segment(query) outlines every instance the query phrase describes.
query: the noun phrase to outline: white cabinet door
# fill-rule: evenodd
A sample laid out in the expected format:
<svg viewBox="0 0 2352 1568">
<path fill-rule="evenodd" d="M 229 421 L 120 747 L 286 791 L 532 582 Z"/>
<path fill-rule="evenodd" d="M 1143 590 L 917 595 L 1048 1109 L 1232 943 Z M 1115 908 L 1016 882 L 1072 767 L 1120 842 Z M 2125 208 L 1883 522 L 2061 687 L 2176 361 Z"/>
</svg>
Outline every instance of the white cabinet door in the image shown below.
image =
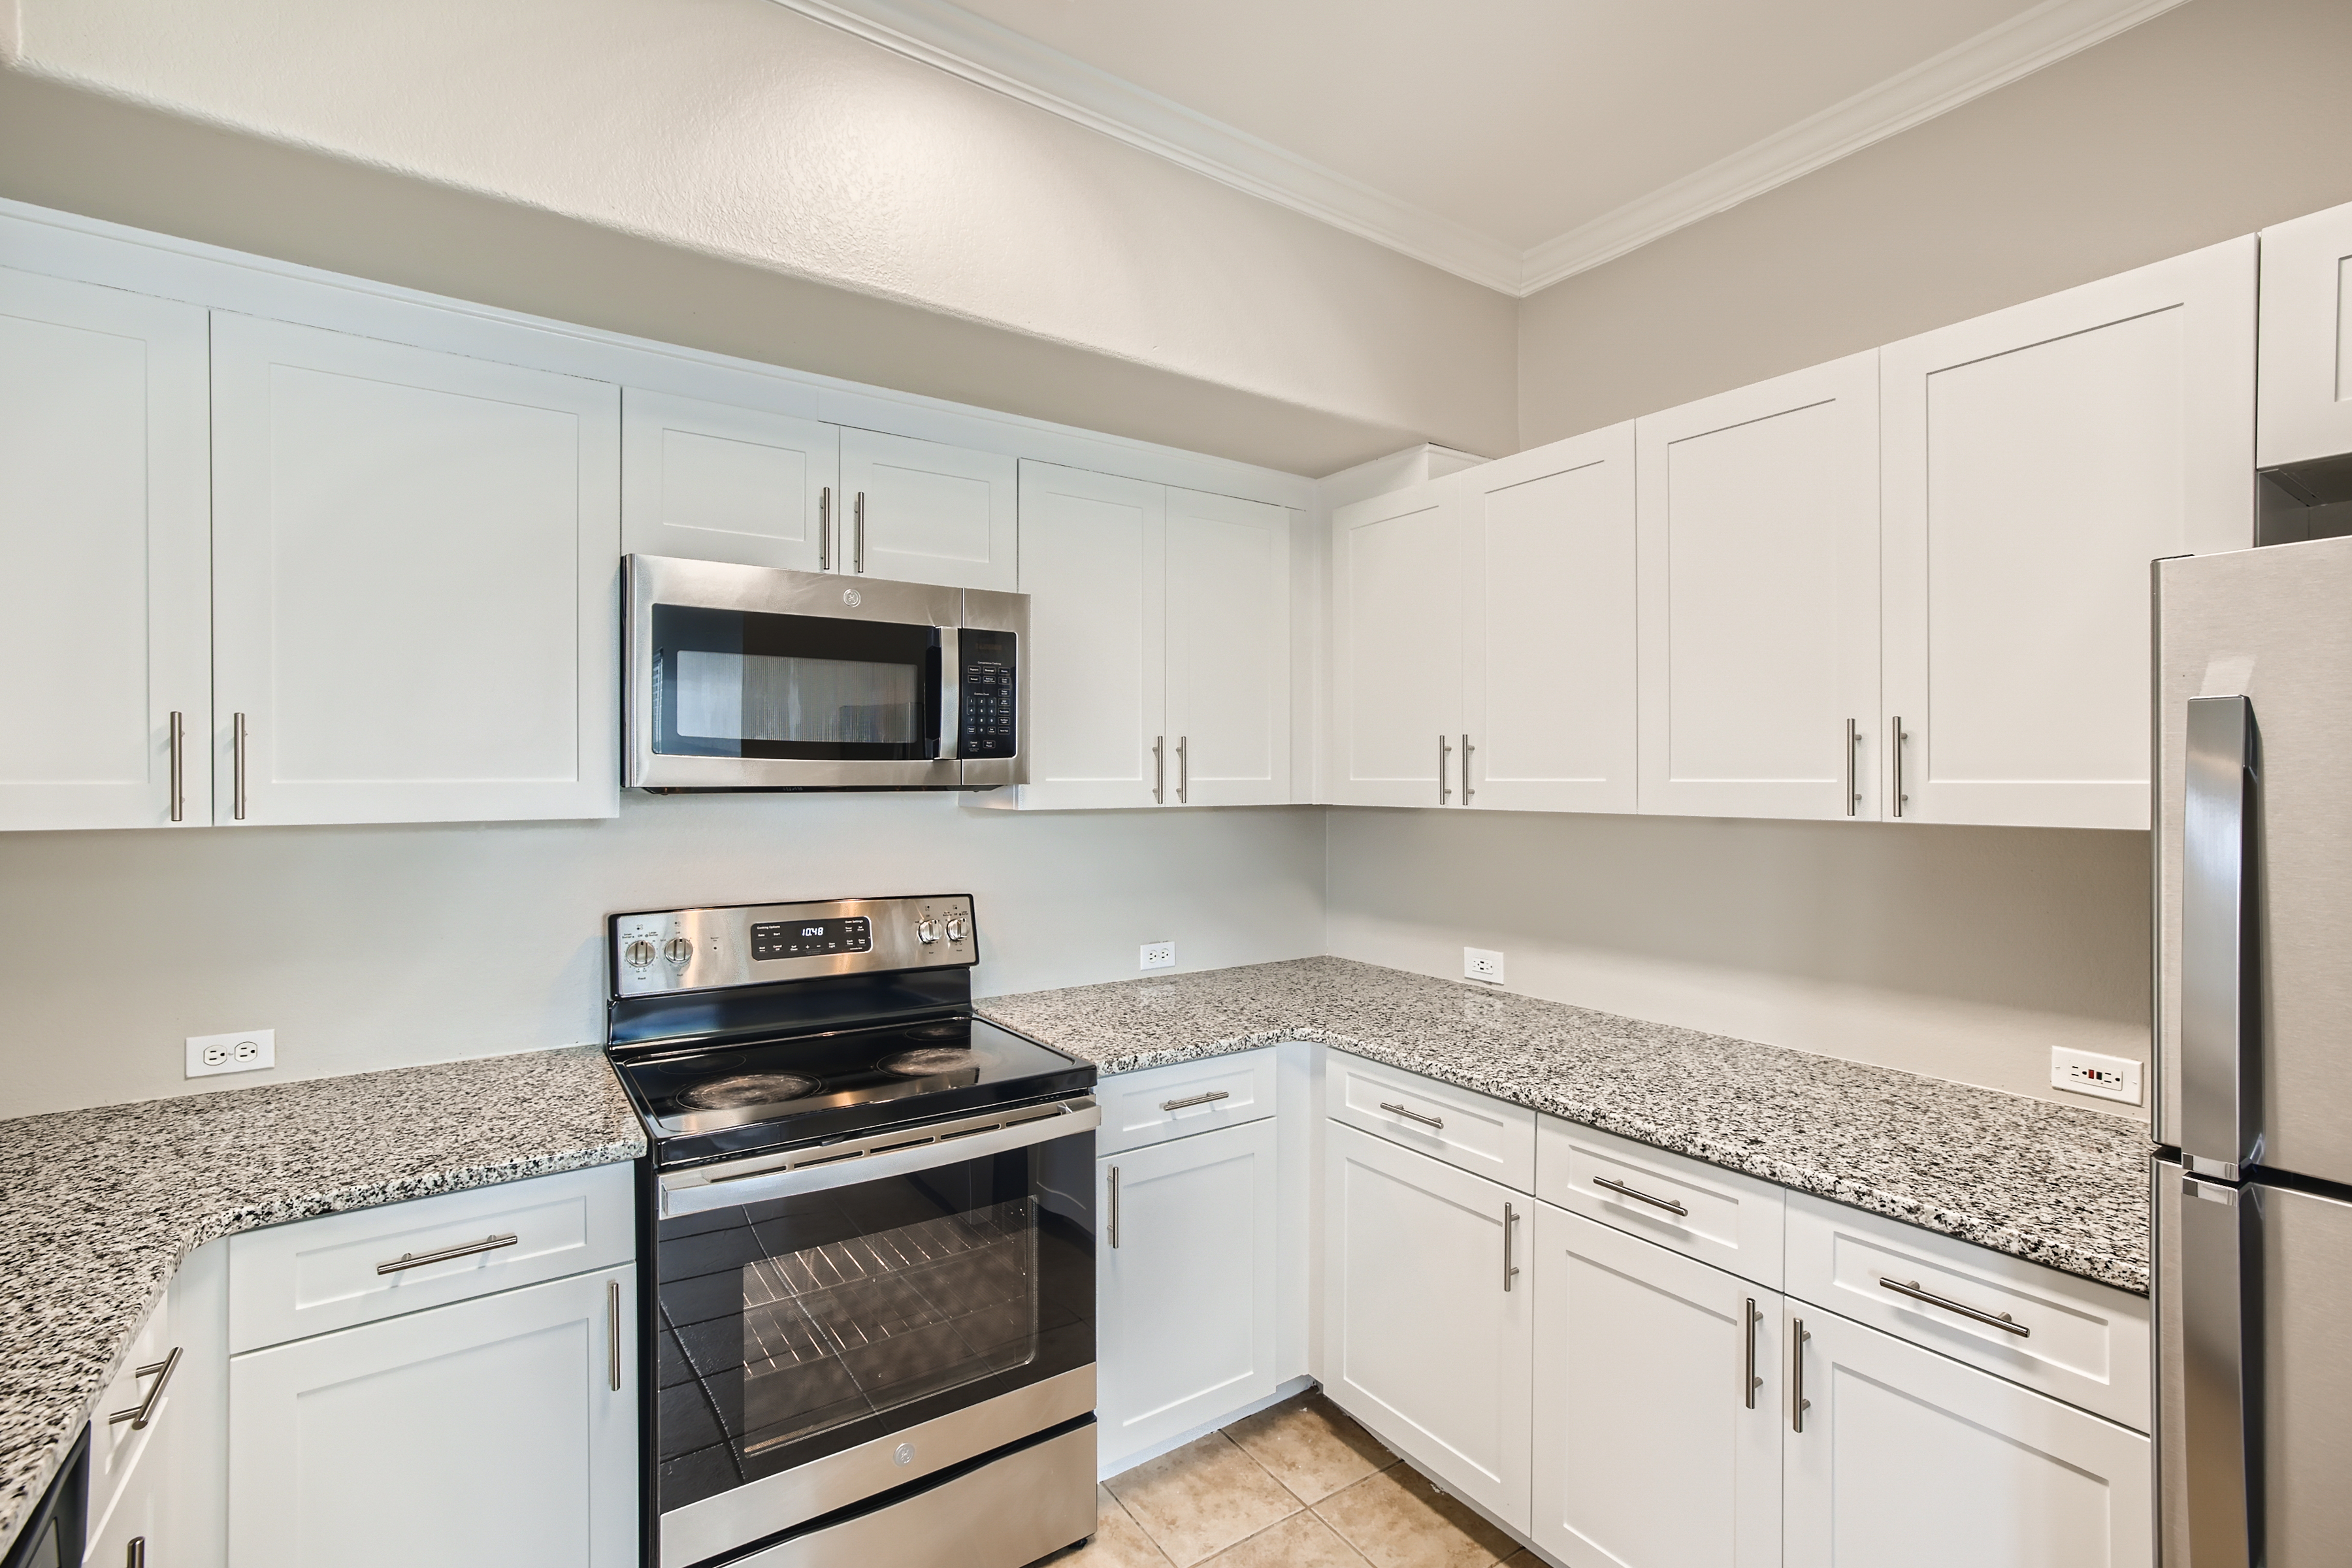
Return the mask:
<svg viewBox="0 0 2352 1568">
<path fill-rule="evenodd" d="M 1461 717 L 1462 489 L 1449 479 L 1338 509 L 1332 519 L 1333 710 L 1328 796 L 1333 805 L 1425 806 L 1458 803 Z"/>
<path fill-rule="evenodd" d="M 488 1296 L 236 1356 L 230 1365 L 229 1559 L 240 1568 L 622 1568 L 637 1563 L 638 1440 L 633 1267 L 624 1267 Z"/>
<path fill-rule="evenodd" d="M 1798 1324 L 1811 1337 L 1801 1346 L 1802 1393 L 1802 1427 L 1784 1438 L 1785 1553 L 1788 1563 L 1844 1568 L 2147 1568 L 2152 1561 L 2150 1448 L 2147 1438 L 2089 1414 L 1846 1320 L 1791 1304 L 1780 1351 L 1789 1355 Z"/>
<path fill-rule="evenodd" d="M 2256 245 L 2247 237 L 1889 346 L 1882 353 L 1885 484 L 1885 723 L 1880 731 L 1890 818 L 1939 822 L 2145 829 L 2148 822 L 2150 562 L 2158 557 L 2251 547 L 2254 541 L 2252 440 Z M 1902 801 L 1893 798 L 1895 726 L 1900 719 Z"/>
<path fill-rule="evenodd" d="M 806 571 L 833 570 L 839 535 L 833 501 L 838 484 L 838 427 L 791 416 L 631 388 L 623 393 L 622 525 L 624 552 Z"/>
<path fill-rule="evenodd" d="M 1780 1374 L 1775 1350 L 1781 1316 L 1778 1293 L 1546 1204 L 1536 1210 L 1534 1245 L 1534 1540 L 1571 1568 L 1772 1568 L 1780 1562 L 1781 1443 Z"/>
<path fill-rule="evenodd" d="M 1328 1396 L 1423 1471 L 1515 1529 L 1526 1530 L 1529 1516 L 1531 1298 L 1529 1198 L 1337 1121 L 1327 1123 L 1324 1384 Z"/>
<path fill-rule="evenodd" d="M 1032 596 L 1030 641 L 1023 679 L 1033 752 L 1023 805 L 1073 807 L 1148 807 L 1167 795 L 1173 759 L 1166 755 L 1165 488 L 1159 485 L 1025 461 L 1021 466 L 1022 589 Z"/>
<path fill-rule="evenodd" d="M 1277 1178 L 1275 1121 L 1265 1120 L 1105 1156 L 1098 1161 L 1098 1212 L 1106 1216 L 1098 1258 L 1100 1363 L 1098 1461 L 1105 1475 L 1125 1468 L 1128 1457 L 1272 1395 L 1276 1386 L 1276 1249 Z"/>
<path fill-rule="evenodd" d="M 1278 506 L 1171 488 L 1166 494 L 1168 726 L 1175 751 L 1172 798 L 1177 804 L 1227 805 L 1287 803 L 1290 792 L 1290 626 L 1288 513 Z"/>
<path fill-rule="evenodd" d="M 0 542 L 14 587 L 0 620 L 0 656 L 14 673 L 0 733 L 0 830 L 150 826 L 210 821 L 209 474 L 206 318 L 203 309 L 105 288 L 0 268 Z M 182 736 L 181 799 L 173 799 L 174 715 Z"/>
<path fill-rule="evenodd" d="M 895 435 L 844 427 L 840 434 L 840 474 L 847 533 L 835 569 L 874 577 L 958 587 L 1013 592 L 1018 582 L 1016 459 Z"/>
<path fill-rule="evenodd" d="M 1636 805 L 1636 544 L 1634 426 L 1627 423 L 1478 467 L 1458 480 L 1465 496 L 1464 727 L 1464 803 L 1494 809 L 1631 812 Z"/>
<path fill-rule="evenodd" d="M 214 320 L 215 820 L 252 824 L 607 817 L 617 813 L 618 407 L 613 385 L 270 321 L 218 313 Z"/>
<path fill-rule="evenodd" d="M 2260 236 L 2260 384 L 2256 462 L 2263 468 L 2352 453 L 2352 205 L 2345 205 L 2263 230 Z"/>
<path fill-rule="evenodd" d="M 1874 350 L 1638 420 L 1640 545 L 1640 809 L 1647 813 L 1831 819 L 1878 815 L 1869 737 L 1879 705 L 1878 354 Z M 1849 725 L 1862 731 L 1862 744 L 1848 746 Z"/>
</svg>

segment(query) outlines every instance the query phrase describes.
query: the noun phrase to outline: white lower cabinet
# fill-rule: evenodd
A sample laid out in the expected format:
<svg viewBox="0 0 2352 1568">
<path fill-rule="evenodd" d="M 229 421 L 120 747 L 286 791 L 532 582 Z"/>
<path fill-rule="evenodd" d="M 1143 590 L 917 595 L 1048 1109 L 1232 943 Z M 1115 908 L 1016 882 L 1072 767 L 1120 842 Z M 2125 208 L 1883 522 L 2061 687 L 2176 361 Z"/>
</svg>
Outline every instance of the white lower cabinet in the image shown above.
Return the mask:
<svg viewBox="0 0 2352 1568">
<path fill-rule="evenodd" d="M 1777 1352 L 1781 1297 L 1728 1273 L 1547 1204 L 1537 1206 L 1533 1247 L 1533 1540 L 1571 1568 L 1766 1568 L 1780 1556 L 1782 1376 Z"/>
<path fill-rule="evenodd" d="M 1099 1346 L 1098 1462 L 1105 1475 L 1124 1468 L 1129 1458 L 1272 1395 L 1276 1386 L 1276 1124 L 1271 1118 L 1105 1155 L 1098 1162 L 1098 1211 L 1105 1218 L 1097 1257 Z"/>
<path fill-rule="evenodd" d="M 1442 1485 L 1517 1531 L 1528 1529 L 1529 1502 L 1530 1355 L 1534 1307 L 1528 1259 L 1532 1202 L 1527 1195 L 1336 1121 L 1327 1127 L 1324 1383 L 1330 1398 Z"/>
<path fill-rule="evenodd" d="M 2142 1568 L 2152 1562 L 2150 1447 L 2144 1436 L 1913 1344 L 1792 1300 L 1782 1349 L 1801 1358 L 1802 1430 L 1790 1429 L 1784 1441 L 1785 1561 L 1807 1568 Z"/>
<path fill-rule="evenodd" d="M 629 1264 L 459 1301 L 237 1355 L 229 1363 L 228 1559 L 241 1568 L 401 1568 L 426 1563 L 450 1568 L 617 1568 L 637 1563 L 638 1441 L 635 1267 Z"/>
</svg>

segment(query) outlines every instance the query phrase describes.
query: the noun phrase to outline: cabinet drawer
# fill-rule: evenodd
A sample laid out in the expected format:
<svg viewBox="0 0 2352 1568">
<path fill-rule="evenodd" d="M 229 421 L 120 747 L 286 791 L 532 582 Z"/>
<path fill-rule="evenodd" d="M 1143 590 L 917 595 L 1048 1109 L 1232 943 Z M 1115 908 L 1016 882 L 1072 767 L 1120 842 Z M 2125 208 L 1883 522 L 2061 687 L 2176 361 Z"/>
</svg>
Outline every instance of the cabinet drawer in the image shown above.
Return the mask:
<svg viewBox="0 0 2352 1568">
<path fill-rule="evenodd" d="M 1099 1079 L 1096 1093 L 1104 1116 L 1097 1136 L 1097 1153 L 1108 1154 L 1223 1126 L 1241 1124 L 1273 1115 L 1276 1100 L 1276 1052 L 1268 1047 Z"/>
<path fill-rule="evenodd" d="M 2140 1432 L 2150 1430 L 2149 1311 L 2145 1299 L 1807 1194 L 1791 1193 L 1787 1199 L 1786 1290 L 1790 1295 L 2045 1393 Z M 2011 1320 L 2013 1329 L 1974 1319 L 1958 1307 Z M 1892 1288 L 1887 1281 L 1956 1305 L 1946 1307 Z"/>
<path fill-rule="evenodd" d="M 230 1238 L 229 1350 L 236 1352 L 634 1260 L 633 1166 L 612 1164 L 290 1223 Z M 384 1272 L 383 1265 L 446 1252 L 457 1255 Z M 493 1239 L 503 1245 L 461 1251 Z"/>
<path fill-rule="evenodd" d="M 1784 1189 L 1766 1182 L 1545 1115 L 1538 1120 L 1536 1195 L 1558 1206 L 1623 1230 L 1776 1290 L 1781 1286 Z"/>
<path fill-rule="evenodd" d="M 1536 1112 L 1334 1050 L 1327 1064 L 1327 1113 L 1333 1118 L 1524 1193 L 1534 1190 Z"/>
<path fill-rule="evenodd" d="M 88 1518 L 94 1526 L 104 1521 L 142 1468 L 142 1459 L 169 1424 L 173 1388 L 180 1368 L 173 1355 L 172 1301 L 168 1293 L 130 1344 L 92 1418 L 87 1505 Z M 147 1416 L 143 1424 L 111 1419 L 115 1415 L 143 1409 Z M 156 1395 L 152 1405 L 146 1403 L 151 1392 Z"/>
</svg>

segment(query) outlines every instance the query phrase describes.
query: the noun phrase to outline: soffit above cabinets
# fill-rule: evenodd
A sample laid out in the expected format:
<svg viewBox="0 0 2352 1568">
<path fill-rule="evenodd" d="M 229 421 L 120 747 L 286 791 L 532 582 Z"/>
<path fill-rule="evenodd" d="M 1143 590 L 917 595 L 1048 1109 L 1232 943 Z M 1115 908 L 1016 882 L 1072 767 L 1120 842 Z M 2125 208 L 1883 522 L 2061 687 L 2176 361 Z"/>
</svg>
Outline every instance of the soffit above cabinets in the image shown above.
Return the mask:
<svg viewBox="0 0 2352 1568">
<path fill-rule="evenodd" d="M 1299 0 L 1276 6 L 1212 0 L 1174 7 L 1131 0 L 777 0 L 793 9 L 1097 129 L 1218 179 L 1510 295 L 1532 293 L 1976 98 L 2179 5 L 2181 0 L 1796 0 L 1764 7 L 1741 0 Z"/>
</svg>

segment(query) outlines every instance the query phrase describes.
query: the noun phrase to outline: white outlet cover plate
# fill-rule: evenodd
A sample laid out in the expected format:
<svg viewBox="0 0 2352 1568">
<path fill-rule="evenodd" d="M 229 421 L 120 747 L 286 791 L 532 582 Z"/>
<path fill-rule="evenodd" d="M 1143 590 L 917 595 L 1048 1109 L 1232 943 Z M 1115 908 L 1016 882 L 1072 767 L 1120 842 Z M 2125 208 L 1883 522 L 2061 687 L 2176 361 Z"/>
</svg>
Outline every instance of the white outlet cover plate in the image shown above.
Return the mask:
<svg viewBox="0 0 2352 1568">
<path fill-rule="evenodd" d="M 1498 985 L 1505 984 L 1505 955 L 1500 952 L 1465 947 L 1464 952 L 1464 973 L 1465 978 Z"/>
<path fill-rule="evenodd" d="M 1176 961 L 1176 944 L 1172 940 L 1141 944 L 1139 968 L 1145 970 L 1174 967 Z"/>
<path fill-rule="evenodd" d="M 186 1078 L 191 1078 L 267 1069 L 275 1066 L 274 1029 L 259 1029 L 199 1037 L 186 1037 Z"/>
<path fill-rule="evenodd" d="M 2051 1083 L 2054 1088 L 2135 1105 L 2142 1103 L 2142 1061 L 2064 1047 L 2053 1047 L 2051 1055 Z"/>
</svg>

